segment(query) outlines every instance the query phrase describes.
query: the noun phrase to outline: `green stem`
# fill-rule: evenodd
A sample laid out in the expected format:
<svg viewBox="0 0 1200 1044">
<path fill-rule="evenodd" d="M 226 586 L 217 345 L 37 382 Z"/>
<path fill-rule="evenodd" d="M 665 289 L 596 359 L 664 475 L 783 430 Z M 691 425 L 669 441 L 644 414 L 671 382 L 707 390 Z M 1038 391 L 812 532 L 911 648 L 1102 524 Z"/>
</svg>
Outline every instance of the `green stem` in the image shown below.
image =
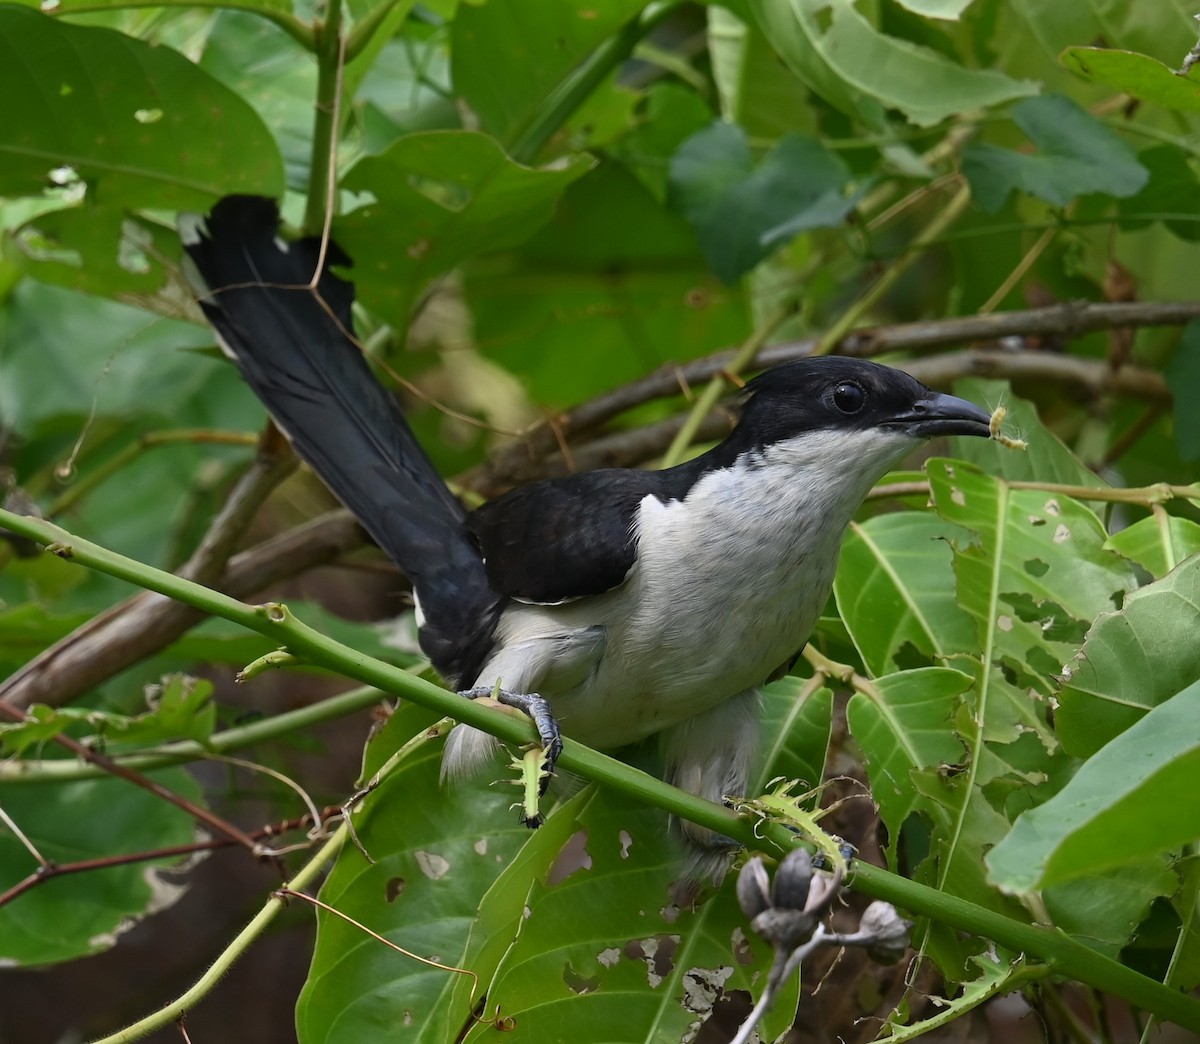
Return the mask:
<svg viewBox="0 0 1200 1044">
<path fill-rule="evenodd" d="M 339 95 L 343 62 L 341 0 L 329 0 L 326 18 L 316 28 L 315 49 L 318 65 L 318 78 L 315 103 L 309 181 L 304 222 L 306 232 L 310 235 L 321 235 L 325 232 L 329 210 L 329 200 L 336 163 L 340 100 Z"/>
<path fill-rule="evenodd" d="M 314 704 L 217 733 L 204 742 L 182 741 L 164 745 L 156 749 L 123 755 L 112 755 L 112 760 L 123 767 L 142 772 L 172 765 L 204 759 L 208 755 L 224 755 L 332 720 L 378 704 L 387 694 L 370 686 L 357 688 Z M 7 759 L 0 762 L 0 783 L 59 783 L 99 777 L 108 774 L 100 766 L 72 759 L 51 759 L 31 760 Z"/>
<path fill-rule="evenodd" d="M 347 35 L 344 60 L 347 65 L 355 59 L 369 43 L 384 21 L 402 0 L 388 0 L 380 4 L 361 20 L 356 23 Z"/>
<path fill-rule="evenodd" d="M 536 733 L 528 719 L 463 698 L 331 640 L 294 619 L 282 605 L 250 606 L 191 582 L 131 560 L 69 534 L 47 521 L 0 510 L 0 527 L 45 544 L 62 557 L 176 599 L 262 633 L 309 660 L 486 731 L 510 743 L 530 742 Z M 854 875 L 854 886 L 864 893 L 1047 962 L 1058 973 L 1120 996 L 1151 1013 L 1200 1032 L 1200 1002 L 1105 957 L 1055 929 L 1033 926 L 875 867 L 859 864 Z M 750 846 L 761 847 L 760 823 L 738 817 L 733 811 L 681 791 L 659 779 L 568 739 L 559 762 L 564 768 Z M 797 836 L 780 823 L 768 826 L 767 837 L 782 850 L 795 846 Z M 186 996 L 159 1015 L 163 1026 L 179 1016 Z M 275 913 L 269 905 L 239 937 L 239 942 L 265 917 L 268 922 Z M 117 1035 L 102 1044 L 116 1044 L 136 1037 Z M 326 845 L 317 858 L 331 858 L 335 850 Z M 318 871 L 310 863 L 311 874 L 296 888 L 300 891 Z M 223 956 L 218 976 L 234 958 Z"/>
<path fill-rule="evenodd" d="M 635 46 L 681 4 L 678 0 L 669 2 L 652 3 L 643 12 L 602 43 L 587 59 L 552 91 L 511 145 L 509 152 L 513 160 L 526 165 L 533 164 L 546 143 L 601 83 L 610 72 L 631 55 Z"/>
</svg>

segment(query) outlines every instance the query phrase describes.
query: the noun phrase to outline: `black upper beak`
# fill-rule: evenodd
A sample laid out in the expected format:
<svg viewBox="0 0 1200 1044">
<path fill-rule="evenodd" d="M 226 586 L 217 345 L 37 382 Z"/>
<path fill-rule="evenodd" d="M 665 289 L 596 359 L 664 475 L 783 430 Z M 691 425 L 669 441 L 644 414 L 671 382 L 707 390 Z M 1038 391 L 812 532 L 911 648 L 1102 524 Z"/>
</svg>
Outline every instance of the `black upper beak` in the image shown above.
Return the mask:
<svg viewBox="0 0 1200 1044">
<path fill-rule="evenodd" d="M 932 392 L 913 403 L 909 411 L 895 418 L 895 422 L 915 437 L 926 438 L 942 435 L 968 435 L 990 437 L 990 414 L 971 402 L 948 394 Z"/>
</svg>

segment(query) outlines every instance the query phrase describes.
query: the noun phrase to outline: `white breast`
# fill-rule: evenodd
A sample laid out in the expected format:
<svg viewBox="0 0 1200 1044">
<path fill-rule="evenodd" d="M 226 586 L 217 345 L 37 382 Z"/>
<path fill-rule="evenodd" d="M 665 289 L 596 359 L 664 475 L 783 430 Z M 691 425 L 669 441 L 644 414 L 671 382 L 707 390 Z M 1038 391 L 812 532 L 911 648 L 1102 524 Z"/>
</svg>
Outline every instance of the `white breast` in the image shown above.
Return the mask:
<svg viewBox="0 0 1200 1044">
<path fill-rule="evenodd" d="M 485 672 L 480 684 L 526 685 L 547 695 L 566 734 L 605 749 L 636 741 L 758 685 L 804 645 L 829 595 L 844 529 L 870 487 L 913 446 L 913 440 L 885 431 L 811 433 L 769 447 L 760 455 L 704 476 L 681 501 L 642 500 L 636 521 L 637 562 L 623 586 L 602 596 L 562 606 L 514 606 L 505 612 L 501 627 L 502 649 Z M 586 631 L 589 639 L 573 643 L 568 636 Z"/>
</svg>

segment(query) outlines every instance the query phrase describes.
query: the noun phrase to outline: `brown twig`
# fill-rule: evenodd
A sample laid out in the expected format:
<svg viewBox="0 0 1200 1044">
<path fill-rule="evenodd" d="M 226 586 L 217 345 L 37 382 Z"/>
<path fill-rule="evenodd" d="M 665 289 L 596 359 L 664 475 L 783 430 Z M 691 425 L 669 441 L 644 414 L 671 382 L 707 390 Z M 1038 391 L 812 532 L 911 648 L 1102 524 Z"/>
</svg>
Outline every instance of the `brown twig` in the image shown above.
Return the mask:
<svg viewBox="0 0 1200 1044">
<path fill-rule="evenodd" d="M 1129 326 L 1180 325 L 1200 317 L 1200 302 L 1136 302 L 1104 303 L 1072 302 L 1032 310 L 908 323 L 849 332 L 834 348 L 834 353 L 863 358 L 889 352 L 924 353 L 955 344 L 1000 341 L 1004 339 L 1054 336 L 1069 338 L 1095 331 Z M 728 366 L 734 355 L 731 349 L 682 364 L 672 363 L 640 379 L 607 392 L 555 417 L 558 430 L 570 438 L 600 427 L 631 408 L 652 400 L 678 395 L 680 383 L 693 385 L 705 382 Z M 536 470 L 536 462 L 554 453 L 558 447 L 554 434 L 544 422 L 531 429 L 520 441 L 493 454 L 468 486 L 491 495 Z M 755 356 L 752 366 L 758 369 L 810 355 L 822 339 L 816 336 L 766 347 Z M 1078 370 L 1059 376 L 1052 366 L 1050 379 L 1079 380 Z M 1159 378 L 1152 399 L 1162 401 L 1166 388 Z M 1099 379 L 1087 367 L 1085 384 L 1095 386 Z M 1136 388 L 1116 388 L 1121 394 L 1138 395 Z M 905 369 L 912 369 L 917 363 L 908 362 Z"/>
<path fill-rule="evenodd" d="M 0 894 L 0 908 L 31 889 L 53 878 L 100 869 L 170 858 L 234 846 L 239 843 L 227 836 L 186 844 L 127 854 L 108 856 L 62 864 L 43 862 L 39 868 Z M 247 836 L 257 841 L 271 838 L 287 832 L 300 829 L 313 822 L 310 813 L 281 823 L 267 825 Z M 321 810 L 323 822 L 340 815 L 342 811 L 336 806 L 329 806 Z"/>
<path fill-rule="evenodd" d="M 203 613 L 154 593 L 144 591 L 91 619 L 31 660 L 0 686 L 0 699 L 19 709 L 36 702 L 60 707 L 123 669 L 163 649 L 205 618 Z M 211 585 L 231 596 L 244 599 L 279 581 L 328 562 L 364 543 L 365 537 L 352 515 L 340 508 L 238 554 L 229 561 L 223 580 Z"/>
</svg>

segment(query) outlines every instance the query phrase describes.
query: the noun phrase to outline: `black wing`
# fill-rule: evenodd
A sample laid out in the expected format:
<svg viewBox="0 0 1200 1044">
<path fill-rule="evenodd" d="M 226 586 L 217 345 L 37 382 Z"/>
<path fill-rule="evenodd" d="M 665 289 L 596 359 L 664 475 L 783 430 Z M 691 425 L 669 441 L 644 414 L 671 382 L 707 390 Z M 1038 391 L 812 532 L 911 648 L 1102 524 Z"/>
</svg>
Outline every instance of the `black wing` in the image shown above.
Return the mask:
<svg viewBox="0 0 1200 1044">
<path fill-rule="evenodd" d="M 490 586 L 497 592 L 518 600 L 550 604 L 602 593 L 622 584 L 636 560 L 636 540 L 633 528 L 639 505 L 646 495 L 661 495 L 664 473 L 609 469 L 535 483 L 519 488 L 480 507 L 468 516 L 467 525 L 481 547 Z"/>
</svg>

